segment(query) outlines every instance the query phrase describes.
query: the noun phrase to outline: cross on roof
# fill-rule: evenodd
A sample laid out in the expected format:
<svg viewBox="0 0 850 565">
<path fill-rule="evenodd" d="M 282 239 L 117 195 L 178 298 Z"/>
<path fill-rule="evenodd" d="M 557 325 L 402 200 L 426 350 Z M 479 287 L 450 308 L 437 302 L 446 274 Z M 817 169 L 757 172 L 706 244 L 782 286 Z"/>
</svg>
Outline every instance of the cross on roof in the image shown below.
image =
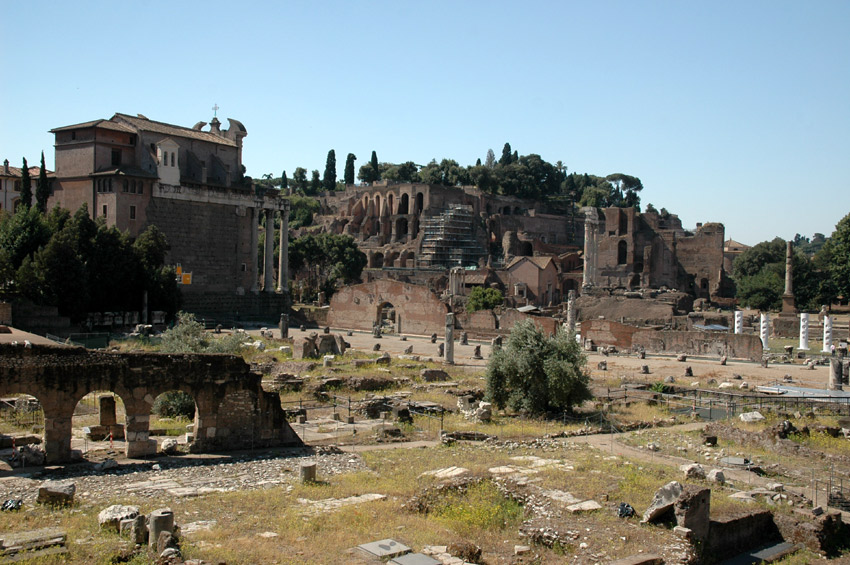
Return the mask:
<svg viewBox="0 0 850 565">
<path fill-rule="evenodd" d="M 219 108 L 219 107 L 216 102 L 212 108 L 214 111 L 214 117 L 217 117 L 217 111 Z"/>
</svg>

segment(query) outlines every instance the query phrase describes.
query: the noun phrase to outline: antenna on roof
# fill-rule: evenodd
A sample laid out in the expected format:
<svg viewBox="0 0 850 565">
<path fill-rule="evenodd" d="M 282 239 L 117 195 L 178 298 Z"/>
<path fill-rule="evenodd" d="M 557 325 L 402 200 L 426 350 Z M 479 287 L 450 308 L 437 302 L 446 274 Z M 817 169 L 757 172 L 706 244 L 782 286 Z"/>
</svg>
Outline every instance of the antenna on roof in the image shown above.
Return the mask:
<svg viewBox="0 0 850 565">
<path fill-rule="evenodd" d="M 214 117 L 217 117 L 217 110 L 220 109 L 216 102 L 215 104 L 214 102 L 214 106 L 212 108 L 214 111 Z"/>
</svg>

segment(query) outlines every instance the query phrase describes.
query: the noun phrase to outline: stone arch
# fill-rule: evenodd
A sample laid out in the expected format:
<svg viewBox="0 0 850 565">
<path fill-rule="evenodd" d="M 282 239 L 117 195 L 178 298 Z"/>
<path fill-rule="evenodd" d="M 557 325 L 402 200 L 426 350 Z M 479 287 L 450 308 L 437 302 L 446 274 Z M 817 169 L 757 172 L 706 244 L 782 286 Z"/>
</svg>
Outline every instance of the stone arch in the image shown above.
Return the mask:
<svg viewBox="0 0 850 565">
<path fill-rule="evenodd" d="M 396 266 L 395 263 L 399 255 L 398 251 L 388 251 L 384 257 L 384 265 L 387 267 L 392 267 Z"/>
<path fill-rule="evenodd" d="M 421 214 L 424 209 L 424 195 L 421 191 L 416 194 L 416 199 L 414 213 L 417 214 Z"/>
<path fill-rule="evenodd" d="M 624 265 L 628 262 L 627 258 L 628 252 L 628 245 L 625 240 L 618 241 L 617 261 L 618 265 Z"/>
<path fill-rule="evenodd" d="M 388 193 L 390 194 L 387 194 L 387 202 L 388 214 L 390 215 L 394 215 L 394 196 L 392 193 Z"/>
<path fill-rule="evenodd" d="M 375 209 L 374 214 L 376 216 L 382 216 L 382 201 L 380 193 L 376 193 L 373 197 L 375 205 Z"/>
<path fill-rule="evenodd" d="M 635 274 L 630 278 L 629 285 L 629 289 L 632 290 L 640 288 L 640 275 L 636 274 Z"/>
<path fill-rule="evenodd" d="M 408 214 L 409 206 L 409 197 L 407 193 L 400 194 L 400 199 L 397 214 Z"/>
<path fill-rule="evenodd" d="M 403 241 L 407 237 L 408 233 L 408 222 L 407 218 L 402 217 L 397 219 L 395 229 L 396 238 L 395 236 L 396 241 Z"/>
<path fill-rule="evenodd" d="M 394 333 L 399 330 L 395 327 L 396 323 L 396 311 L 395 307 L 391 302 L 384 300 L 378 304 L 376 312 L 376 323 L 382 328 L 389 326 L 391 327 L 391 332 Z"/>
<path fill-rule="evenodd" d="M 383 268 L 384 264 L 384 255 L 380 252 L 376 252 L 372 257 L 372 263 L 371 268 Z"/>
<path fill-rule="evenodd" d="M 398 266 L 402 268 L 413 267 L 414 265 L 407 263 L 413 258 L 413 254 L 411 251 L 405 250 L 400 255 L 398 262 Z"/>
<path fill-rule="evenodd" d="M 511 214 L 511 210 L 510 206 L 505 206 L 502 211 L 502 214 L 507 216 Z"/>
</svg>

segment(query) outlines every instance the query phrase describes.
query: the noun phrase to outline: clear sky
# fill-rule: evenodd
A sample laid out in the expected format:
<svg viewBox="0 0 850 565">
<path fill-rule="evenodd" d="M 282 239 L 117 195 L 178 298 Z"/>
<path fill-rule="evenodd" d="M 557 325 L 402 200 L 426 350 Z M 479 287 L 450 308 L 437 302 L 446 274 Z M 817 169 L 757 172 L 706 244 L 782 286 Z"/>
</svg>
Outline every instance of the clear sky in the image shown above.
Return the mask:
<svg viewBox="0 0 850 565">
<path fill-rule="evenodd" d="M 686 228 L 708 220 L 725 223 L 727 237 L 751 244 L 778 236 L 829 234 L 850 207 L 850 1 L 590 1 L 582 2 L 374 1 L 270 2 L 248 1 L 2 2 L 0 117 L 0 156 L 19 166 L 23 155 L 34 165 L 44 149 L 49 169 L 53 164 L 51 128 L 127 113 L 190 127 L 211 118 L 214 103 L 225 126 L 227 116 L 243 121 L 248 131 L 242 158 L 251 176 L 290 174 L 297 166 L 323 171 L 328 149 L 335 149 L 340 178 L 346 154 L 353 151 L 360 167 L 375 149 L 380 161 L 425 163 L 450 157 L 467 166 L 492 148 L 498 156 L 505 141 L 521 154 L 537 153 L 550 162 L 562 160 L 570 172 L 604 175 L 621 171 L 643 180 L 642 202 L 679 214 Z"/>
</svg>

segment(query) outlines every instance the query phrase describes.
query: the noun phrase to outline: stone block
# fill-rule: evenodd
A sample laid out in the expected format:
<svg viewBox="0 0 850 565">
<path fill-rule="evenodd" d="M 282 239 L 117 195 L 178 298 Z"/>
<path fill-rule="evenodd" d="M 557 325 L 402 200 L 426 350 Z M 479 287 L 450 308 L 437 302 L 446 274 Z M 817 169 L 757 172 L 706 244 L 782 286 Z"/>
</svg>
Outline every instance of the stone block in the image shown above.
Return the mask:
<svg viewBox="0 0 850 565">
<path fill-rule="evenodd" d="M 422 369 L 420 372 L 420 376 L 423 381 L 428 382 L 441 382 L 448 381 L 450 378 L 449 374 L 445 371 L 440 369 Z"/>
<path fill-rule="evenodd" d="M 75 483 L 71 482 L 47 481 L 38 488 L 37 502 L 42 504 L 57 505 L 72 505 L 74 501 L 74 497 L 76 489 Z"/>
<path fill-rule="evenodd" d="M 377 541 L 358 545 L 359 550 L 367 554 L 368 556 L 386 559 L 391 559 L 411 552 L 410 548 L 401 543 L 391 539 L 385 539 Z"/>
<path fill-rule="evenodd" d="M 159 540 L 160 533 L 163 532 L 173 533 L 174 525 L 174 514 L 170 508 L 161 508 L 151 512 L 148 523 L 149 525 L 149 544 L 151 548 L 156 547 Z"/>
<path fill-rule="evenodd" d="M 674 503 L 683 490 L 683 486 L 678 481 L 672 481 L 657 490 L 651 503 L 643 515 L 642 523 L 651 523 L 661 518 L 673 509 Z"/>
<path fill-rule="evenodd" d="M 691 485 L 687 485 L 677 499 L 675 503 L 675 514 L 677 525 L 692 530 L 692 539 L 697 541 L 704 542 L 708 539 L 709 532 L 710 494 L 710 489 Z"/>
<path fill-rule="evenodd" d="M 311 483 L 316 481 L 317 473 L 317 463 L 304 463 L 300 465 L 300 478 L 303 483 Z"/>
<path fill-rule="evenodd" d="M 139 508 L 135 506 L 111 505 L 101 511 L 98 515 L 98 521 L 101 528 L 113 531 L 118 532 L 120 526 L 124 521 L 133 520 L 139 515 Z"/>
</svg>

